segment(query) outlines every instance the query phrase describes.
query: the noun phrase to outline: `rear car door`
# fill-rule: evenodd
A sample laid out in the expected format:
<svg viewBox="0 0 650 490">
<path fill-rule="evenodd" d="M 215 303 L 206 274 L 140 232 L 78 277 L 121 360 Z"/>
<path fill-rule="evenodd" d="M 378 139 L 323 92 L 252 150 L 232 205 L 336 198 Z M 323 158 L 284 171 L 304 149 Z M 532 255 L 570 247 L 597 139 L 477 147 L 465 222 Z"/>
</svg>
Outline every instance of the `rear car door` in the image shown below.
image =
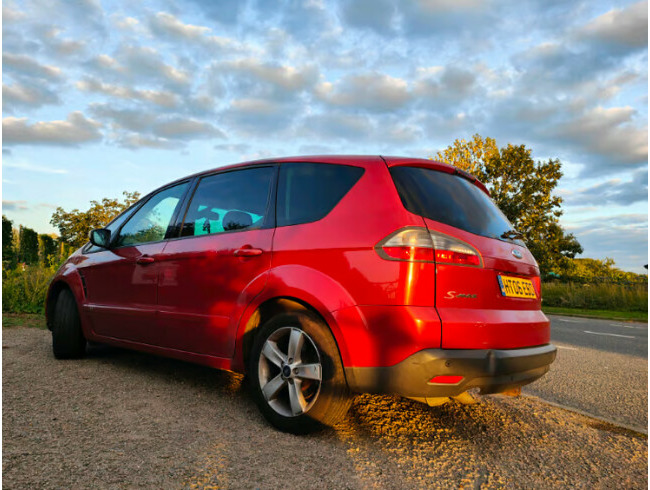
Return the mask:
<svg viewBox="0 0 650 490">
<path fill-rule="evenodd" d="M 271 165 L 225 171 L 200 178 L 187 208 L 181 229 L 181 236 L 168 242 L 162 254 L 158 293 L 160 324 L 164 332 L 164 342 L 167 347 L 194 353 L 230 358 L 233 352 L 236 332 L 231 328 L 233 315 L 239 305 L 246 304 L 262 291 L 271 262 L 271 253 L 274 228 L 274 200 L 272 196 L 276 178 L 276 167 Z"/>
<path fill-rule="evenodd" d="M 79 270 L 85 285 L 87 301 L 84 306 L 91 319 L 93 332 L 102 336 L 155 345 L 160 341 L 156 325 L 157 287 L 159 266 L 157 260 L 164 247 L 170 223 L 179 210 L 182 199 L 189 186 L 187 181 L 166 188 L 152 195 L 136 210 L 130 213 L 121 227 L 114 231 L 116 235 L 112 239 L 110 249 L 87 254 L 87 259 L 80 264 Z"/>
</svg>

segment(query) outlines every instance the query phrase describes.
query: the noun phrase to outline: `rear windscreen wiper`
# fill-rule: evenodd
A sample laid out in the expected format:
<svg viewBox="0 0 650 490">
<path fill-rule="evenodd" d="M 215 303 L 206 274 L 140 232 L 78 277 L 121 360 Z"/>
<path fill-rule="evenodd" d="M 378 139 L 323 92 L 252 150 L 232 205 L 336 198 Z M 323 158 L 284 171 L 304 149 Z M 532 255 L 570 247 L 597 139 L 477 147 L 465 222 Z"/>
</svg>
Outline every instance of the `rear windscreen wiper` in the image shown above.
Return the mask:
<svg viewBox="0 0 650 490">
<path fill-rule="evenodd" d="M 514 230 L 509 230 L 505 232 L 500 235 L 500 238 L 505 239 L 522 239 L 523 235 L 519 232 L 513 229 Z"/>
</svg>

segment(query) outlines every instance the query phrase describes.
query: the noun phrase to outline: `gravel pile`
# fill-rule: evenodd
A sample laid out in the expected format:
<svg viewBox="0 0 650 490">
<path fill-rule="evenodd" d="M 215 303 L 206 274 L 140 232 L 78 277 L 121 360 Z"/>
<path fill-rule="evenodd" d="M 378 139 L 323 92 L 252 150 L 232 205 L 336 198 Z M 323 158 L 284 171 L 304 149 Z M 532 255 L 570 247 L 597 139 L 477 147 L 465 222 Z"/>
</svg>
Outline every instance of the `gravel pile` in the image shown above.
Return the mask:
<svg viewBox="0 0 650 490">
<path fill-rule="evenodd" d="M 3 333 L 3 488 L 127 488 L 295 488 L 420 488 L 429 487 L 500 488 L 546 488 L 557 485 L 590 488 L 647 488 L 647 437 L 525 398 L 483 397 L 479 405 L 465 406 L 453 404 L 432 408 L 405 399 L 365 395 L 357 397 L 347 420 L 334 429 L 302 438 L 278 432 L 265 423 L 249 397 L 239 375 L 124 350 L 100 346 L 91 348 L 87 359 L 79 361 L 56 361 L 51 354 L 49 332 L 40 329 L 4 328 Z"/>
</svg>

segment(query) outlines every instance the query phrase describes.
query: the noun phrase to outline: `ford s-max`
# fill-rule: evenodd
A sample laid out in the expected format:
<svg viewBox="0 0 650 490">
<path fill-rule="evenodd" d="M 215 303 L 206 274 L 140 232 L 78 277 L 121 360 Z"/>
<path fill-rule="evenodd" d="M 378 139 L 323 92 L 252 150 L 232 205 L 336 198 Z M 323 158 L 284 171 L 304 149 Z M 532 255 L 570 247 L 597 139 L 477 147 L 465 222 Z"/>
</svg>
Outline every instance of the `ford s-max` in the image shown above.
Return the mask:
<svg viewBox="0 0 650 490">
<path fill-rule="evenodd" d="M 51 282 L 47 298 L 47 323 L 52 332 L 54 354 L 58 359 L 83 357 L 87 341 L 110 344 L 247 374 L 255 400 L 266 419 L 280 430 L 301 433 L 338 422 L 347 412 L 352 392 L 396 394 L 434 404 L 477 388 L 482 394 L 512 391 L 545 375 L 557 352 L 550 342 L 550 324 L 542 311 L 539 266 L 517 233 L 490 198 L 487 188 L 473 176 L 452 166 L 424 159 L 372 156 L 323 156 L 270 159 L 219 168 L 179 179 L 150 193 L 101 229 L 92 230 L 89 242 L 67 260 Z"/>
</svg>

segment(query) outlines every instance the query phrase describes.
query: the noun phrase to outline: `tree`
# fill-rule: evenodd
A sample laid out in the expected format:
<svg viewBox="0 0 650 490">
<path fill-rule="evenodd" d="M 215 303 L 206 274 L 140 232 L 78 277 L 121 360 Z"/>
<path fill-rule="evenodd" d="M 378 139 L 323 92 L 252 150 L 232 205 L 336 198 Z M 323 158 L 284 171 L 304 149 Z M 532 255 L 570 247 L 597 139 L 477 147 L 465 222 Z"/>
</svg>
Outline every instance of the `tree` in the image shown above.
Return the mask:
<svg viewBox="0 0 650 490">
<path fill-rule="evenodd" d="M 123 192 L 124 198 L 122 202 L 117 199 L 104 198 L 100 201 L 90 201 L 91 207 L 86 211 L 81 211 L 74 209 L 69 212 L 60 207 L 57 208 L 51 219 L 50 223 L 54 226 L 58 228 L 62 242 L 66 243 L 76 248 L 80 247 L 88 241 L 89 232 L 93 229 L 103 227 L 121 212 L 137 201 L 141 195 L 137 192 Z"/>
<path fill-rule="evenodd" d="M 38 262 L 39 254 L 38 234 L 34 230 L 21 225 L 19 228 L 19 238 L 18 261 L 28 264 L 34 264 Z"/>
<path fill-rule="evenodd" d="M 436 155 L 436 159 L 453 165 L 473 174 L 487 186 L 494 201 L 514 226 L 523 236 L 528 247 L 536 258 L 543 273 L 555 272 L 561 274 L 566 272 L 572 266 L 569 261 L 584 250 L 574 236 L 565 232 L 558 222 L 562 212 L 561 207 L 562 199 L 552 194 L 562 176 L 561 163 L 558 159 L 534 162 L 530 150 L 523 145 L 508 145 L 500 149 L 493 138 L 483 138 L 476 133 L 470 141 L 456 140 L 453 144 Z"/>
<path fill-rule="evenodd" d="M 45 234 L 39 234 L 38 237 L 39 261 L 42 265 L 47 266 L 51 265 L 51 263 L 57 259 L 58 251 L 58 247 L 55 238 L 49 235 Z"/>
<path fill-rule="evenodd" d="M 5 215 L 2 215 L 2 258 L 3 268 L 10 269 L 15 266 L 16 262 L 15 245 L 14 241 L 13 224 Z"/>
</svg>

